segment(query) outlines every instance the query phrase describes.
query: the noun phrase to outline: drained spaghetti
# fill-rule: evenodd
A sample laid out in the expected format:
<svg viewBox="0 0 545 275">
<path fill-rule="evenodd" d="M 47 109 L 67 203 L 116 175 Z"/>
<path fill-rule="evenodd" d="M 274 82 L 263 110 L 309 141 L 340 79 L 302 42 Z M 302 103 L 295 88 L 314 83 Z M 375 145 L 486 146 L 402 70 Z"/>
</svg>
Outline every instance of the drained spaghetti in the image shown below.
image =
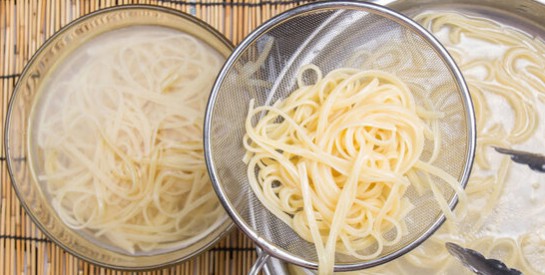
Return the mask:
<svg viewBox="0 0 545 275">
<path fill-rule="evenodd" d="M 419 112 L 409 87 L 394 75 L 383 71 L 343 68 L 334 70 L 324 75 L 315 64 L 302 67 L 297 78 L 299 88 L 286 97 L 269 106 L 254 107 L 255 102 L 251 101 L 246 123 L 246 134 L 243 142 L 247 152 L 244 159 L 248 166 L 248 177 L 251 188 L 266 208 L 288 225 L 304 239 L 315 244 L 321 274 L 333 273 L 336 252 L 347 254 L 362 260 L 374 259 L 380 255 L 384 247 L 398 243 L 407 230 L 403 219 L 414 206 L 404 195 L 410 185 L 420 185 L 420 189 L 431 189 L 442 210 L 452 218 L 451 212 L 446 201 L 430 181 L 420 180 L 415 175 L 416 171 L 443 179 L 456 192 L 465 203 L 465 196 L 457 179 L 432 164 L 433 158 L 422 162 L 421 157 L 426 141 L 433 138 L 438 139 L 427 120 L 437 119 L 438 115 L 432 112 Z M 313 74 L 317 80 L 311 84 L 304 83 L 304 74 Z"/>
</svg>

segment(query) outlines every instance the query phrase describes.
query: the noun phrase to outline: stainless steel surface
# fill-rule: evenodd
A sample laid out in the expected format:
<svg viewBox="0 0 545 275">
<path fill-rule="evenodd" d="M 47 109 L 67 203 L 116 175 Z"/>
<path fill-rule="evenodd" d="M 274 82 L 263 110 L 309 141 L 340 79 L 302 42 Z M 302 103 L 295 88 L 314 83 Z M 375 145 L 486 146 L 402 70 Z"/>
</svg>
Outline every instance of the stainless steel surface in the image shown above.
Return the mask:
<svg viewBox="0 0 545 275">
<path fill-rule="evenodd" d="M 250 99 L 255 98 L 257 105 L 266 105 L 288 95 L 295 87 L 294 79 L 299 67 L 305 64 L 314 63 L 327 72 L 344 64 L 358 48 L 371 52 L 384 45 L 395 45 L 407 55 L 420 54 L 426 57 L 417 64 L 407 64 L 406 71 L 424 70 L 429 73 L 420 78 L 405 75 L 401 68 L 396 72 L 400 78 L 413 84 L 434 87 L 441 85 L 448 87 L 439 97 L 444 96 L 448 106 L 456 109 L 458 116 L 440 121 L 441 134 L 444 138 L 441 158 L 438 165 L 456 177 L 465 187 L 473 159 L 475 140 L 475 127 L 472 107 L 467 89 L 459 71 L 451 58 L 433 36 L 412 21 L 381 7 L 361 2 L 336 1 L 315 3 L 291 10 L 265 23 L 247 37 L 235 50 L 223 68 L 213 89 L 205 119 L 205 152 L 207 164 L 215 189 L 223 204 L 237 225 L 267 253 L 278 258 L 304 267 L 316 269 L 318 265 L 314 245 L 303 240 L 294 231 L 265 209 L 251 190 L 247 182 L 246 165 L 241 161 L 245 152 L 242 143 L 244 132 L 244 123 Z M 382 264 L 402 255 L 423 241 L 435 231 L 443 221 L 444 217 L 438 207 L 418 205 L 407 217 L 409 232 L 398 245 L 387 247 L 379 257 L 373 260 L 363 261 L 345 255 L 337 255 L 335 271 L 345 271 L 360 269 Z M 445 191 L 451 208 L 456 204 L 457 199 L 453 192 Z M 406 47 L 409 39 L 416 39 L 416 47 Z M 421 105 L 422 98 L 430 95 L 414 95 Z M 378 64 L 362 69 L 381 69 Z M 264 83 L 272 84 L 255 86 L 250 83 Z M 416 197 L 416 192 L 407 192 Z"/>
<path fill-rule="evenodd" d="M 521 275 L 522 273 L 518 270 L 507 267 L 504 263 L 498 260 L 494 259 L 488 259 L 478 252 L 474 250 L 462 247 L 454 243 L 448 242 L 445 244 L 449 253 L 461 261 L 464 265 L 477 274 L 484 275 Z"/>
<path fill-rule="evenodd" d="M 471 14 L 484 18 L 492 19 L 513 27 L 534 36 L 540 37 L 545 40 L 545 0 L 519 0 L 515 1 L 507 0 L 370 0 L 370 2 L 386 6 L 409 17 L 428 11 L 452 11 Z M 291 266 L 285 262 L 274 259 L 269 261 L 265 269 L 270 274 L 290 274 L 292 269 L 297 269 L 298 274 L 315 274 L 310 270 Z"/>
</svg>

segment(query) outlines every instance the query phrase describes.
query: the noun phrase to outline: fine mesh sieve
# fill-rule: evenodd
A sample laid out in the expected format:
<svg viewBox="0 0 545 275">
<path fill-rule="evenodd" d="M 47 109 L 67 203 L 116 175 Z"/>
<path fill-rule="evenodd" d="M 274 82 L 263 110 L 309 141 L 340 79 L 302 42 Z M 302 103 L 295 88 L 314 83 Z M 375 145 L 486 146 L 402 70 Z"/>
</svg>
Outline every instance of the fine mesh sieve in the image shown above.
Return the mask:
<svg viewBox="0 0 545 275">
<path fill-rule="evenodd" d="M 473 161 L 475 145 L 475 121 L 469 93 L 460 72 L 452 59 L 435 38 L 413 21 L 384 7 L 368 3 L 344 1 L 317 2 L 295 8 L 268 21 L 253 32 L 240 44 L 227 61 L 219 75 L 210 97 L 205 120 L 204 140 L 206 161 L 214 187 L 224 206 L 237 225 L 264 251 L 258 263 L 263 263 L 269 255 L 308 268 L 317 269 L 318 261 L 314 245 L 302 239 L 288 226 L 268 211 L 257 198 L 248 184 L 247 167 L 242 160 L 245 153 L 242 141 L 245 133 L 244 125 L 250 100 L 255 99 L 257 106 L 270 104 L 285 97 L 297 88 L 295 78 L 300 67 L 311 63 L 320 67 L 324 74 L 339 67 L 352 67 L 383 70 L 395 74 L 409 85 L 418 105 L 446 114 L 439 120 L 438 127 L 440 134 L 440 155 L 434 164 L 459 180 L 460 184 L 465 187 Z M 430 236 L 444 222 L 444 216 L 429 191 L 421 194 L 410 188 L 406 195 L 416 207 L 406 217 L 408 232 L 397 245 L 386 247 L 377 259 L 363 261 L 337 252 L 334 271 L 346 271 L 367 268 L 387 262 L 406 253 Z M 432 178 L 453 209 L 458 199 L 452 190 L 439 178 Z M 426 144 L 421 160 L 427 160 L 430 156 L 433 144 Z M 305 81 L 312 82 L 310 74 Z"/>
</svg>

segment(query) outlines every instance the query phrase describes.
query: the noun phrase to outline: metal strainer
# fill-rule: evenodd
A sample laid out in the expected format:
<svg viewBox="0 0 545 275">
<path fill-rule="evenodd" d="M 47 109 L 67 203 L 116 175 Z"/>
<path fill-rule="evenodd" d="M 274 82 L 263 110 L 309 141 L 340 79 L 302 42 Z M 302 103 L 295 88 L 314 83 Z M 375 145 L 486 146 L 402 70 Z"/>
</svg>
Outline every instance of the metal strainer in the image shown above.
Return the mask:
<svg viewBox="0 0 545 275">
<path fill-rule="evenodd" d="M 318 261 L 314 245 L 302 239 L 289 227 L 267 210 L 253 193 L 248 183 L 246 166 L 242 159 L 245 153 L 242 142 L 245 131 L 244 124 L 250 100 L 255 98 L 256 106 L 267 105 L 287 96 L 297 88 L 295 78 L 300 66 L 312 63 L 321 68 L 324 74 L 339 67 L 356 67 L 364 69 L 378 69 L 394 73 L 410 86 L 418 105 L 427 109 L 433 109 L 446 115 L 439 120 L 440 142 L 440 154 L 434 164 L 459 180 L 460 184 L 465 187 L 473 161 L 475 145 L 475 120 L 469 93 L 460 71 L 441 44 L 427 31 L 411 20 L 386 8 L 368 3 L 344 1 L 317 2 L 295 8 L 266 22 L 248 36 L 237 48 L 227 61 L 219 75 L 211 94 L 206 114 L 204 132 L 205 154 L 210 175 L 215 189 L 225 208 L 236 223 L 263 251 L 254 271 L 271 256 L 308 268 L 317 269 Z M 411 250 L 432 234 L 444 222 L 444 216 L 429 191 L 421 194 L 410 188 L 406 195 L 416 207 L 407 215 L 406 222 L 409 231 L 398 245 L 386 247 L 378 258 L 364 261 L 337 253 L 334 271 L 348 271 L 376 266 L 396 258 Z M 458 198 L 439 178 L 433 178 L 434 183 L 438 185 L 453 209 Z M 430 158 L 433 144 L 426 144 L 422 160 Z M 308 76 L 308 82 L 312 82 L 312 76 Z"/>
</svg>

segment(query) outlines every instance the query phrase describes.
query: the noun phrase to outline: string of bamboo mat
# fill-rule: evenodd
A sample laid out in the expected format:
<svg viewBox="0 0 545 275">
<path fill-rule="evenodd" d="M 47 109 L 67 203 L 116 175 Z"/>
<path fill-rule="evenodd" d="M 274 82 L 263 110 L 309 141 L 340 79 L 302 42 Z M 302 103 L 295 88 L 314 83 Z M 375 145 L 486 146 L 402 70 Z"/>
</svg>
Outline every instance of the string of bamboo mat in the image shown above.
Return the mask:
<svg viewBox="0 0 545 275">
<path fill-rule="evenodd" d="M 35 51 L 51 36 L 63 26 L 75 19 L 96 10 L 117 5 L 136 4 L 149 4 L 165 6 L 191 14 L 205 21 L 222 33 L 236 45 L 252 30 L 268 19 L 284 11 L 311 0 L 151 0 L 0 0 L 0 101 L 2 130 L 4 127 L 8 102 L 20 73 Z M 123 272 L 98 267 L 76 258 L 51 242 L 32 222 L 21 207 L 10 182 L 6 164 L 6 156 L 4 147 L 0 145 L 0 173 L 1 181 L 0 198 L 0 274 L 127 274 Z M 256 256 L 253 243 L 238 230 L 233 232 L 208 251 L 190 261 L 165 269 L 141 273 L 150 275 L 169 274 L 246 274 L 255 260 Z M 0 133 L 0 140 L 4 139 L 3 129 Z"/>
</svg>

